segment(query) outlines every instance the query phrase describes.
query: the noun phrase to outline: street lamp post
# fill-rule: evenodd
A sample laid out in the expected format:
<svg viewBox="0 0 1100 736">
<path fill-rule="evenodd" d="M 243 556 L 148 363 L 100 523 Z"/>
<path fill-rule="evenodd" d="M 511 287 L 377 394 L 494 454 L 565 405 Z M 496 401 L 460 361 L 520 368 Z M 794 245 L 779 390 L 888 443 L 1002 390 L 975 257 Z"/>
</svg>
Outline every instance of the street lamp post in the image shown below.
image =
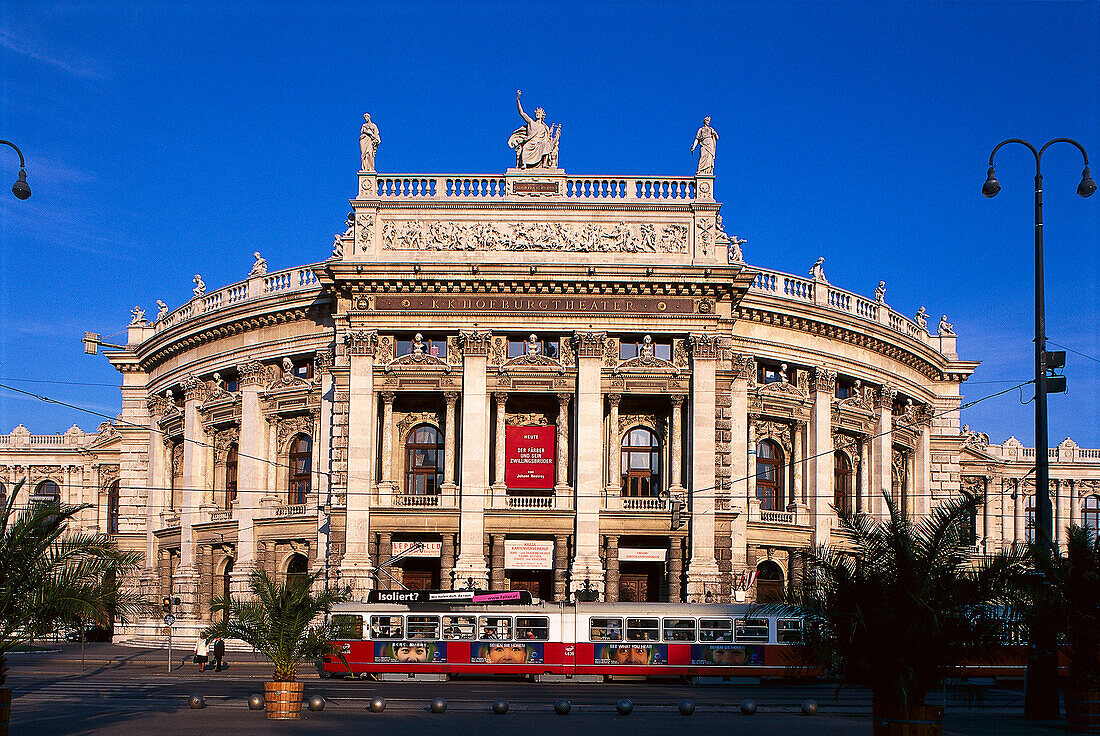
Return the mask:
<svg viewBox="0 0 1100 736">
<path fill-rule="evenodd" d="M 1055 143 L 1066 142 L 1080 150 L 1084 159 L 1084 171 L 1076 192 L 1082 197 L 1089 197 L 1097 188 L 1091 176 L 1086 150 L 1077 142 L 1067 138 L 1055 138 L 1038 149 L 1023 139 L 1010 139 L 997 144 L 990 156 L 987 177 L 981 193 L 990 198 L 996 196 L 1001 187 L 994 174 L 994 157 L 999 149 L 1009 143 L 1018 143 L 1025 146 L 1033 153 L 1036 163 L 1034 210 L 1035 218 L 1035 419 L 1036 496 L 1035 539 L 1039 553 L 1050 556 L 1053 552 L 1053 511 L 1049 493 L 1049 470 L 1047 416 L 1048 369 L 1051 357 L 1046 351 L 1043 250 L 1042 191 L 1041 157 L 1047 148 Z M 1033 720 L 1054 720 L 1059 718 L 1059 705 L 1055 632 L 1047 626 L 1030 631 L 1031 645 L 1037 656 L 1029 657 L 1026 675 L 1024 717 Z"/>
<path fill-rule="evenodd" d="M 20 171 L 17 180 L 13 186 L 12 191 L 15 196 L 22 200 L 28 199 L 32 194 L 26 179 L 25 163 L 23 155 L 19 148 L 14 144 L 5 140 L 0 140 L 0 144 L 8 145 L 16 151 L 20 159 Z"/>
</svg>

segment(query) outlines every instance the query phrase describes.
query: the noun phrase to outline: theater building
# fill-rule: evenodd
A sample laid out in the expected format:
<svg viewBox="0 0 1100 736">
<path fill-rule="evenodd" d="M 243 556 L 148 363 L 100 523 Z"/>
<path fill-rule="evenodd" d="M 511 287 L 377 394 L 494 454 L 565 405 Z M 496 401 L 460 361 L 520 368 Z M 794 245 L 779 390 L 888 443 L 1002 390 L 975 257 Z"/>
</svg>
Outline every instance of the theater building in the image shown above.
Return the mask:
<svg viewBox="0 0 1100 736">
<path fill-rule="evenodd" d="M 194 299 L 150 320 L 135 312 L 126 348 L 105 353 L 122 375 L 122 413 L 96 432 L 34 437 L 21 428 L 0 438 L 0 480 L 5 493 L 26 477 L 25 494 L 94 504 L 78 523 L 146 554 L 140 584 L 151 597 L 179 596 L 184 630 L 209 619 L 211 597 L 244 591 L 250 570 L 260 566 L 280 577 L 322 572 L 318 585 L 339 586 L 362 598 L 371 588 L 524 588 L 547 600 L 565 600 L 580 592 L 607 600 L 689 601 L 762 599 L 776 595 L 799 574 L 800 549 L 825 541 L 840 543 L 836 507 L 882 515 L 889 495 L 913 518 L 959 493 L 982 491 L 987 501 L 975 524 L 975 543 L 989 552 L 1030 534 L 1029 451 L 1013 439 L 999 447 L 959 424 L 960 388 L 978 363 L 960 358 L 949 323 L 930 333 L 923 310 L 912 319 L 890 308 L 883 292 L 865 297 L 829 282 L 820 261 L 803 277 L 746 264 L 739 240 L 724 230 L 711 172 L 689 177 L 575 176 L 545 165 L 476 176 L 358 174 L 344 231 L 309 265 L 269 273 L 259 256 L 246 280 L 209 291 L 197 277 Z M 1099 514 L 1100 451 L 1081 449 L 1068 440 L 1051 452 L 1057 520 L 1087 520 Z"/>
</svg>

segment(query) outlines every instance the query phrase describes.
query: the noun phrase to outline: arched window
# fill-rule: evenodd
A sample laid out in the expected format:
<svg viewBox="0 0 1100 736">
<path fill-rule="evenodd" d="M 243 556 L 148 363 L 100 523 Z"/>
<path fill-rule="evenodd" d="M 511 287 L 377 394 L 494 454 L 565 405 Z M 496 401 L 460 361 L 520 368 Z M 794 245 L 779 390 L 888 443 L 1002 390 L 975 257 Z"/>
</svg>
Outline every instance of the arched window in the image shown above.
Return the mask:
<svg viewBox="0 0 1100 736">
<path fill-rule="evenodd" d="M 1026 533 L 1025 539 L 1029 543 L 1035 542 L 1036 530 L 1036 505 L 1034 496 L 1029 496 L 1025 507 Z"/>
<path fill-rule="evenodd" d="M 108 487 L 106 517 L 106 530 L 108 534 L 117 534 L 119 530 L 119 510 L 120 500 L 119 481 L 116 480 Z"/>
<path fill-rule="evenodd" d="M 60 502 L 61 498 L 60 490 L 57 484 L 51 480 L 44 480 L 37 485 L 34 495 L 38 497 L 44 501 L 48 498 L 51 502 Z"/>
<path fill-rule="evenodd" d="M 834 495 L 833 504 L 838 512 L 849 512 L 853 511 L 852 498 L 852 488 L 853 480 L 852 465 L 846 454 L 837 450 L 834 454 Z"/>
<path fill-rule="evenodd" d="M 231 558 L 227 558 L 220 577 L 216 582 L 216 596 L 224 600 L 229 600 L 231 593 L 231 575 L 234 565 L 234 560 Z M 225 621 L 228 616 L 228 610 L 222 610 L 222 620 Z"/>
<path fill-rule="evenodd" d="M 231 443 L 227 451 L 225 473 L 224 509 L 230 509 L 232 502 L 237 498 L 237 488 L 239 457 L 238 443 Z"/>
<path fill-rule="evenodd" d="M 1082 526 L 1090 528 L 1094 536 L 1100 529 L 1100 496 L 1096 495 L 1089 495 L 1084 500 L 1082 507 Z"/>
<path fill-rule="evenodd" d="M 406 442 L 406 477 L 405 490 L 407 494 L 426 495 L 439 494 L 442 481 L 443 434 L 435 427 L 430 425 L 420 425 L 410 433 Z"/>
<path fill-rule="evenodd" d="M 758 443 L 757 449 L 756 472 L 756 494 L 762 510 L 783 510 L 783 457 L 781 448 L 772 440 L 763 440 Z"/>
<path fill-rule="evenodd" d="M 621 468 L 622 476 L 622 495 L 627 496 L 654 496 L 661 490 L 660 467 L 660 450 L 658 436 L 648 428 L 637 427 L 630 430 L 623 439 Z"/>
<path fill-rule="evenodd" d="M 783 572 L 779 565 L 770 560 L 763 560 L 758 565 L 757 590 L 756 603 L 769 603 L 784 602 L 784 583 Z"/>
<path fill-rule="evenodd" d="M 288 504 L 293 505 L 305 504 L 306 496 L 311 491 L 311 449 L 312 445 L 311 438 L 304 434 L 299 434 L 293 440 L 290 446 L 289 463 Z"/>
<path fill-rule="evenodd" d="M 295 583 L 304 583 L 308 575 L 308 560 L 304 555 L 296 553 L 291 555 L 287 563 L 286 572 L 286 581 L 288 585 Z"/>
</svg>

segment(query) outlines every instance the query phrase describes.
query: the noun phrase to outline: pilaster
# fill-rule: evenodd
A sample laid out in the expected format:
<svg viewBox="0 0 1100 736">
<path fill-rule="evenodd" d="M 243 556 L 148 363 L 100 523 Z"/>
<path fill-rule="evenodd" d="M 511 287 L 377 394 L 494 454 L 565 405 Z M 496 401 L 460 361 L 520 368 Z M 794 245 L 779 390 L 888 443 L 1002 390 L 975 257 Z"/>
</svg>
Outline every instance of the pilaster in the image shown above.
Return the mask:
<svg viewBox="0 0 1100 736">
<path fill-rule="evenodd" d="M 707 592 L 718 593 L 719 572 L 714 552 L 715 528 L 714 524 L 716 483 L 716 382 L 717 340 L 712 334 L 692 334 L 690 338 L 692 354 L 692 382 L 691 393 L 692 405 L 690 502 L 691 506 L 691 556 L 687 574 L 688 597 L 702 600 Z M 678 450 L 682 440 L 674 435 L 672 439 L 674 449 Z M 673 398 L 673 419 L 680 413 L 680 408 Z M 677 432 L 682 424 L 682 420 L 676 423 Z"/>
<path fill-rule="evenodd" d="M 348 449 L 348 471 L 346 501 L 346 533 L 345 550 L 340 569 L 340 580 L 342 585 L 351 587 L 354 597 L 362 596 L 373 587 L 373 567 L 369 552 L 370 526 L 370 503 L 375 475 L 375 430 L 376 418 L 374 376 L 374 356 L 377 345 L 377 331 L 357 331 L 348 333 L 345 339 L 350 368 L 349 384 Z"/>
<path fill-rule="evenodd" d="M 582 588 L 586 579 L 603 594 L 603 566 L 599 556 L 599 516 L 603 485 L 604 451 L 599 442 L 577 442 L 576 455 L 577 459 L 575 487 L 576 531 L 571 576 L 571 588 L 575 591 Z M 577 388 L 575 396 L 575 436 L 579 438 L 603 436 L 603 404 L 601 382 L 601 365 L 606 337 L 605 332 L 576 332 L 573 338 L 577 360 Z"/>
<path fill-rule="evenodd" d="M 489 413 L 486 372 L 487 358 L 491 343 L 491 332 L 487 331 L 462 331 L 458 340 L 463 353 L 461 470 L 460 491 L 460 529 L 459 552 L 453 573 L 456 589 L 464 586 L 458 583 L 472 577 L 476 586 L 485 588 L 488 584 L 488 571 L 484 550 L 484 522 L 485 496 L 489 492 L 488 439 L 488 421 Z"/>
<path fill-rule="evenodd" d="M 812 492 L 809 504 L 814 532 L 814 544 L 821 544 L 829 541 L 829 534 L 836 514 L 831 508 L 833 493 L 834 450 L 831 427 L 831 410 L 836 382 L 836 372 L 827 368 L 820 367 L 815 370 L 812 391 L 813 402 L 809 428 L 809 470 Z"/>
</svg>

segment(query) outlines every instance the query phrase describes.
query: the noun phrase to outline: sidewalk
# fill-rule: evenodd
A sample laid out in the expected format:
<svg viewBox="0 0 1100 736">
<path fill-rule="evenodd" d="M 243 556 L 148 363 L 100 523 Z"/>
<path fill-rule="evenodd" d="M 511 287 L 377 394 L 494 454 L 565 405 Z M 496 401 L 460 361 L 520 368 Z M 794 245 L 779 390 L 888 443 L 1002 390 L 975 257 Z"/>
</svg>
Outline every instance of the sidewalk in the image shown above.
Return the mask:
<svg viewBox="0 0 1100 736">
<path fill-rule="evenodd" d="M 129 668 L 168 671 L 168 648 L 135 647 L 106 643 L 85 643 L 84 668 L 102 668 L 106 669 Z M 9 654 L 9 665 L 18 668 L 29 665 L 38 668 L 79 669 L 81 665 L 81 645 L 77 643 L 62 642 L 35 644 L 54 651 L 18 652 Z M 227 652 L 225 674 L 270 674 L 271 666 L 263 656 L 254 652 Z M 197 666 L 192 662 L 193 652 L 191 646 L 172 648 L 172 673 L 190 670 L 197 673 Z M 316 678 L 317 674 L 312 665 L 305 663 L 299 671 L 299 677 L 303 679 Z M 213 672 L 212 665 L 208 665 L 208 672 Z"/>
</svg>

